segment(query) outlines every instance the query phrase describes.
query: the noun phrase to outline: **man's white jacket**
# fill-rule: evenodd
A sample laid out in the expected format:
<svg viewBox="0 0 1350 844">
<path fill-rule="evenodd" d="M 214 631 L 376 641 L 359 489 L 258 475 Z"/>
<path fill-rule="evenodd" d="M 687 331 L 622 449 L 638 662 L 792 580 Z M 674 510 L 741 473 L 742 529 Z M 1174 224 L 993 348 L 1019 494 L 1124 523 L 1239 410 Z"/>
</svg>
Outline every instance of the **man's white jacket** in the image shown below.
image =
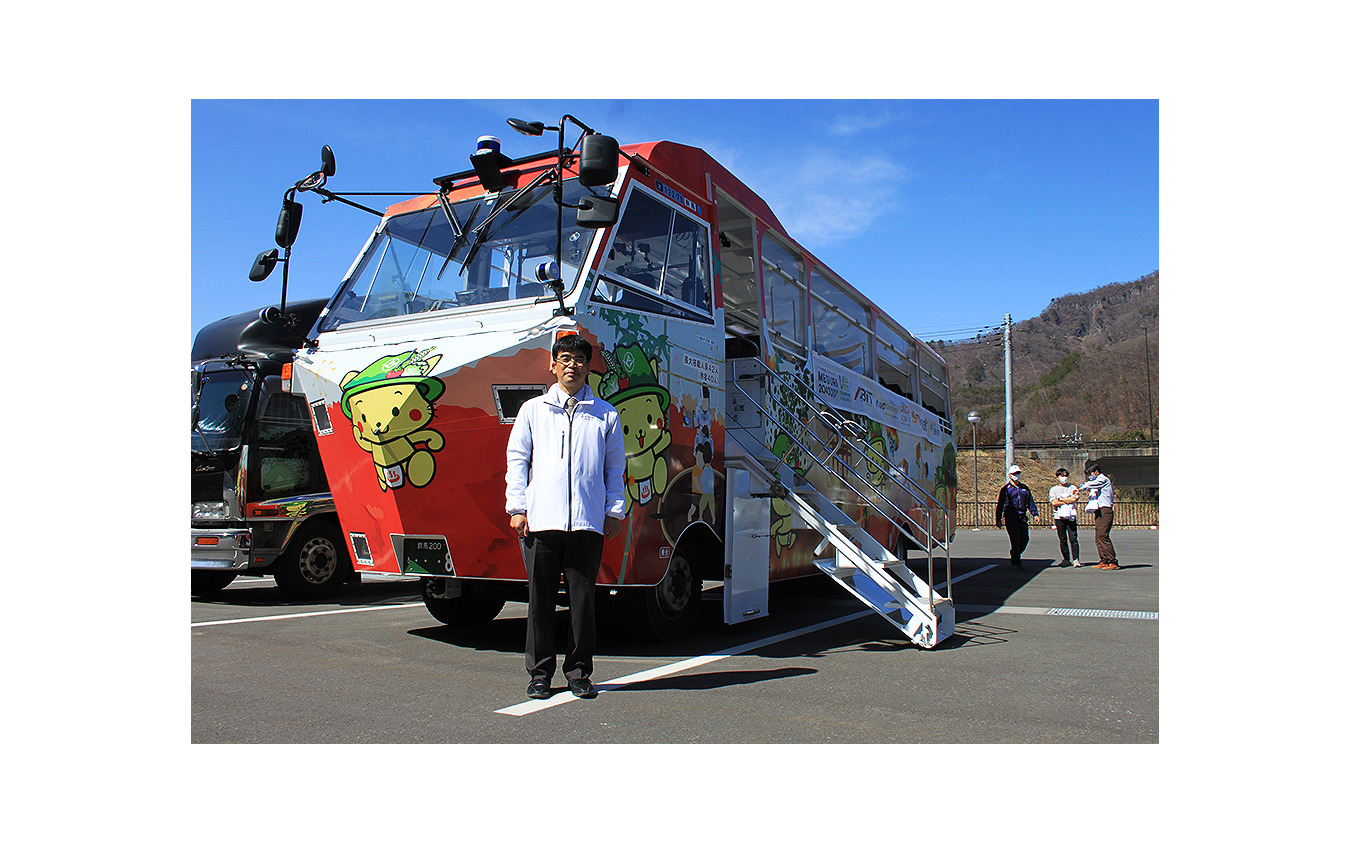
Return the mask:
<svg viewBox="0 0 1350 844">
<path fill-rule="evenodd" d="M 543 395 L 524 402 L 517 416 L 507 445 L 506 513 L 526 515 L 530 532 L 549 530 L 588 530 L 603 533 L 605 516 L 623 519 L 625 447 L 617 410 L 585 386 L 577 394 L 578 403 L 570 417 L 564 406 L 568 395 L 556 383 Z"/>
</svg>

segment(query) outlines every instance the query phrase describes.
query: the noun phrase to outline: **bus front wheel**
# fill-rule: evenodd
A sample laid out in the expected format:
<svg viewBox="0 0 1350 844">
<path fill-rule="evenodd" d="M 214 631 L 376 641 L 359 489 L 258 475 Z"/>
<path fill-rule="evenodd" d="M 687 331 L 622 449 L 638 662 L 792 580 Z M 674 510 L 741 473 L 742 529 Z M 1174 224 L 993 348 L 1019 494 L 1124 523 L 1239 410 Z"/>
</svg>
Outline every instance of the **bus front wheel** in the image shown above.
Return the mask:
<svg viewBox="0 0 1350 844">
<path fill-rule="evenodd" d="M 478 584 L 460 581 L 460 595 L 448 598 L 438 594 L 434 578 L 421 578 L 421 591 L 424 604 L 432 616 L 444 625 L 461 628 L 485 625 L 496 617 L 504 606 L 506 599 L 487 594 Z"/>
<path fill-rule="evenodd" d="M 671 558 L 666 574 L 657 586 L 635 590 L 629 610 L 630 619 L 639 632 L 656 641 L 671 642 L 686 637 L 695 629 L 700 614 L 702 584 L 684 553 L 677 551 Z"/>
</svg>

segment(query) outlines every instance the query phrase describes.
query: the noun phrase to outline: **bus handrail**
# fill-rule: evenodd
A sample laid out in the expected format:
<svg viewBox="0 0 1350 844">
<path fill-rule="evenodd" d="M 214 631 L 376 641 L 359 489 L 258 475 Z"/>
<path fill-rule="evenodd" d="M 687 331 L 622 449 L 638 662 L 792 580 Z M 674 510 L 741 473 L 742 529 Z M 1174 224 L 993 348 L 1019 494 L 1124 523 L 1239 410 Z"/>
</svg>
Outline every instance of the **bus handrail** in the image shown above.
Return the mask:
<svg viewBox="0 0 1350 844">
<path fill-rule="evenodd" d="M 837 430 L 855 432 L 850 438 L 862 443 L 867 452 L 875 457 L 874 462 L 884 466 L 889 477 L 905 490 L 929 503 L 925 510 L 939 509 L 946 513 L 947 509 L 946 505 L 922 487 L 913 482 L 904 471 L 890 462 L 888 458 L 879 452 L 867 441 L 866 433 L 857 422 L 844 418 L 841 412 L 823 399 L 795 373 L 770 373 L 777 376 L 789 375 L 801 385 L 808 388 L 819 403 L 825 405 L 831 416 L 840 421 L 839 425 L 832 424 L 832 420 L 814 406 L 813 402 L 785 382 L 785 387 L 802 402 L 813 409 Z M 885 495 L 879 490 L 875 490 L 880 494 Z"/>
<path fill-rule="evenodd" d="M 824 460 L 820 458 L 786 426 L 778 422 L 778 417 L 762 406 L 737 383 L 732 381 L 736 389 L 762 414 L 773 421 L 790 440 L 810 454 L 827 473 L 841 482 L 862 501 L 873 500 L 829 464 L 845 438 L 854 439 L 858 435 L 845 432 L 856 429 L 862 433 L 864 445 L 866 432 L 853 420 L 845 419 L 838 411 L 822 401 L 829 411 L 823 411 L 784 383 L 786 388 L 800 399 L 807 408 L 824 422 L 836 434 L 834 445 L 827 444 L 808 427 L 807 431 L 819 444 L 831 450 Z M 943 514 L 944 533 L 950 521 L 946 506 L 920 488 L 924 505 L 918 508 L 925 514 L 927 528 L 897 505 L 892 508 L 914 527 L 910 530 L 888 515 L 887 508 L 875 507 L 875 512 L 903 534 L 918 543 L 918 535 L 921 531 L 925 538 L 924 546 L 928 560 L 928 598 L 930 613 L 933 612 L 935 587 L 933 564 L 934 545 L 946 553 L 948 574 L 946 600 L 951 601 L 951 568 L 949 543 L 946 539 L 938 540 L 933 534 L 933 507 L 926 502 L 931 501 Z M 891 503 L 884 492 L 871 483 L 863 473 L 846 461 L 839 461 L 881 500 Z M 904 478 L 908 482 L 907 476 L 878 453 L 878 461 L 891 469 L 886 476 L 891 479 Z M 786 450 L 771 469 L 775 477 L 786 456 Z M 771 387 L 768 392 L 770 404 L 776 404 Z M 765 370 L 764 374 L 771 377 L 778 374 Z M 868 450 L 876 455 L 876 450 L 868 446 Z"/>
</svg>

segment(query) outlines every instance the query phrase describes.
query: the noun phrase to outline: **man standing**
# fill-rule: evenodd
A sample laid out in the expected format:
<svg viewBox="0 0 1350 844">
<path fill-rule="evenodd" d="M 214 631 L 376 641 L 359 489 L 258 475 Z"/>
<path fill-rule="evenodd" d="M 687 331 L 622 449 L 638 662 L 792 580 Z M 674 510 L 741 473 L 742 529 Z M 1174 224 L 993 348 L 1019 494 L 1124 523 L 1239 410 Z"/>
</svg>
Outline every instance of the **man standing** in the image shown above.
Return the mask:
<svg viewBox="0 0 1350 844">
<path fill-rule="evenodd" d="M 1090 498 L 1085 510 L 1095 512 L 1095 540 L 1100 562 L 1092 567 L 1107 570 L 1119 570 L 1119 566 L 1109 534 L 1113 523 L 1113 484 L 1107 476 L 1101 473 L 1098 465 L 1094 464 L 1087 468 L 1088 480 L 1080 487 L 1079 492 L 1088 491 Z"/>
<path fill-rule="evenodd" d="M 625 447 L 617 409 L 594 394 L 586 383 L 593 347 L 578 334 L 560 336 L 552 346 L 550 370 L 558 382 L 546 393 L 522 404 L 507 445 L 506 511 L 520 539 L 529 582 L 528 617 L 525 649 L 530 698 L 549 698 L 556 659 L 553 619 L 560 573 L 566 577 L 569 600 L 570 627 L 563 668 L 570 692 L 581 698 L 597 695 L 591 680 L 595 642 L 595 589 L 604 538 L 616 534 L 624 516 Z"/>
<path fill-rule="evenodd" d="M 1020 467 L 1015 464 L 1008 469 L 1008 482 L 1000 491 L 996 507 L 996 527 L 1001 527 L 1005 523 L 1010 542 L 1010 563 L 1016 569 L 1022 569 L 1021 555 L 1029 543 L 1028 511 L 1031 517 L 1039 517 L 1037 506 L 1029 488 L 1020 482 Z"/>
<path fill-rule="evenodd" d="M 1069 471 L 1063 467 L 1056 470 L 1057 485 L 1051 488 L 1048 494 L 1049 502 L 1054 509 L 1053 514 L 1061 552 L 1060 567 L 1080 567 L 1076 519 L 1078 495 L 1078 488 L 1069 483 Z"/>
</svg>

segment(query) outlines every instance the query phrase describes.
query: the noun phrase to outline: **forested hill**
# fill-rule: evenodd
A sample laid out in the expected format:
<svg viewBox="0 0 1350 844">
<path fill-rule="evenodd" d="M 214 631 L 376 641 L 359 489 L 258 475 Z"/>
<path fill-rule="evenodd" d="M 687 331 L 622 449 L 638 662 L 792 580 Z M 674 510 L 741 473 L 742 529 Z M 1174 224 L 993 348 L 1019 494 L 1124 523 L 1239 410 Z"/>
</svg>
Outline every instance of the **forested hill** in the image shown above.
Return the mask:
<svg viewBox="0 0 1350 844">
<path fill-rule="evenodd" d="M 1013 403 L 1015 436 L 1018 442 L 1050 442 L 1078 434 L 1085 440 L 1137 439 L 1160 436 L 1158 428 L 1159 318 L 1159 273 L 1155 271 L 1133 281 L 1113 284 L 1053 299 L 1038 317 L 1012 324 Z M 936 341 L 931 344 L 948 363 L 958 443 L 970 443 L 971 427 L 965 420 L 970 410 L 978 410 L 982 418 L 979 427 L 981 444 L 1002 443 L 1004 426 L 1004 346 L 1002 332 L 961 341 Z M 1150 390 L 1152 402 L 1152 426 L 1149 411 Z"/>
</svg>

